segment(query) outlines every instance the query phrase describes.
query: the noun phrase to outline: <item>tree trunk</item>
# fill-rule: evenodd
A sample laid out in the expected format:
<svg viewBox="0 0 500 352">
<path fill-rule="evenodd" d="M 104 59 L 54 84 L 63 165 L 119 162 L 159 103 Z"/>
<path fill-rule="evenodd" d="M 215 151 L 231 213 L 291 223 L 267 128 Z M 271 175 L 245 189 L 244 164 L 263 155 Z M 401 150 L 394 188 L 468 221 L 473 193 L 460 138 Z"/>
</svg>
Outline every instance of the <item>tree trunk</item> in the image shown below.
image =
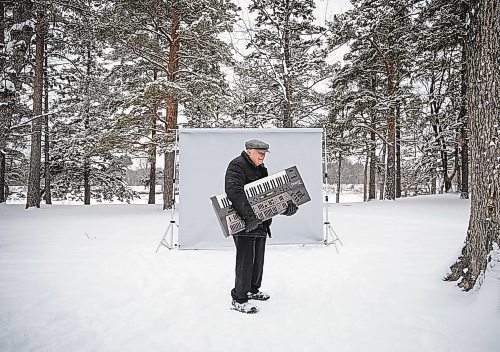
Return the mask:
<svg viewBox="0 0 500 352">
<path fill-rule="evenodd" d="M 370 138 L 371 142 L 370 151 L 370 156 L 369 177 L 368 200 L 372 200 L 376 198 L 376 147 L 375 132 L 370 132 Z"/>
<path fill-rule="evenodd" d="M 156 175 L 156 142 L 155 142 L 157 123 L 157 111 L 158 107 L 155 105 L 153 108 L 151 119 L 151 137 L 152 143 L 150 149 L 149 161 L 150 161 L 149 189 L 149 195 L 148 204 L 155 204 L 155 197 Z M 155 81 L 156 79 L 156 70 L 155 72 Z"/>
<path fill-rule="evenodd" d="M 12 114 L 12 104 L 9 103 L 13 99 L 13 95 L 2 84 L 0 87 L 0 203 L 6 202 L 7 195 L 5 193 L 5 168 L 7 137 L 7 127 L 6 123 Z M 5 41 L 5 16 L 4 3 L 0 1 L 0 42 L 3 47 Z M 0 68 L 1 72 L 5 72 L 5 64 L 4 60 L 0 60 Z"/>
<path fill-rule="evenodd" d="M 52 204 L 51 195 L 50 184 L 51 180 L 50 169 L 50 161 L 49 157 L 50 153 L 49 149 L 50 147 L 49 122 L 49 101 L 49 91 L 48 68 L 48 64 L 47 45 L 45 42 L 45 52 L 44 77 L 44 111 L 45 117 L 44 121 L 45 125 L 44 142 L 44 167 L 45 189 L 44 196 L 46 204 Z"/>
<path fill-rule="evenodd" d="M 379 182 L 380 186 L 379 199 L 382 200 L 384 199 L 385 190 L 386 178 L 386 157 L 387 149 L 385 141 L 383 144 L 382 158 L 381 159 L 384 163 L 378 167 L 379 175 Z"/>
<path fill-rule="evenodd" d="M 460 199 L 469 199 L 469 160 L 468 156 L 469 152 L 468 143 L 467 129 L 464 125 L 461 130 L 462 141 L 461 152 L 461 173 L 462 171 L 461 178 L 461 186 L 460 193 L 461 191 Z"/>
<path fill-rule="evenodd" d="M 283 66 L 283 82 L 285 89 L 285 95 L 283 103 L 283 128 L 293 128 L 292 109 L 291 103 L 292 99 L 292 85 L 290 73 L 291 65 L 291 60 L 290 33 L 290 20 L 291 10 L 289 0 L 285 0 L 285 22 L 283 26 L 283 56 L 284 54 L 283 61 L 284 59 Z"/>
<path fill-rule="evenodd" d="M 460 163 L 459 150 L 458 146 L 456 146 L 454 152 L 455 165 L 454 167 L 455 169 L 454 174 L 456 174 L 457 190 L 457 191 L 461 189 L 461 170 Z"/>
<path fill-rule="evenodd" d="M 12 115 L 13 105 L 12 100 L 14 99 L 14 95 L 5 91 L 0 94 L 0 203 L 6 202 L 8 195 L 6 191 L 5 172 L 6 174 L 6 158 L 7 154 L 6 150 L 8 130 L 10 122 Z"/>
<path fill-rule="evenodd" d="M 395 124 L 393 112 L 391 110 L 390 115 L 392 116 L 388 119 L 387 142 L 387 162 L 386 167 L 385 198 L 389 200 L 395 200 L 395 135 Z"/>
<path fill-rule="evenodd" d="M 370 141 L 369 160 L 370 158 L 369 174 L 368 201 L 376 199 L 376 172 L 377 168 L 376 151 L 376 135 L 374 131 L 376 130 L 376 117 L 373 111 L 373 109 L 376 103 L 374 102 L 370 109 L 370 125 L 371 129 L 370 136 Z M 377 85 L 377 79 L 376 75 L 372 75 L 371 80 L 371 90 L 375 97 Z"/>
<path fill-rule="evenodd" d="M 439 115 L 442 103 L 441 90 L 438 86 L 438 79 L 433 73 L 431 79 L 429 93 L 431 97 L 430 108 L 431 123 L 434 134 L 436 146 L 438 148 L 441 161 L 441 170 L 443 177 L 444 185 L 444 189 L 443 191 L 447 193 L 451 187 L 451 181 L 454 176 L 448 176 L 448 156 L 446 142 L 443 133 L 443 129 L 440 120 Z M 435 58 L 437 55 L 437 51 L 434 51 Z M 436 178 L 438 171 L 436 167 Z"/>
<path fill-rule="evenodd" d="M 6 190 L 5 180 L 5 176 L 6 160 L 5 153 L 1 152 L 0 152 L 0 203 L 2 203 L 6 202 L 8 196 L 8 192 Z M 1 117 L 1 111 L 0 113 L 0 119 Z"/>
<path fill-rule="evenodd" d="M 86 71 L 87 78 L 86 87 L 86 96 L 85 98 L 87 101 L 85 108 L 84 117 L 84 126 L 87 136 L 90 131 L 90 96 L 90 82 L 89 82 L 91 74 L 91 55 L 90 44 L 89 42 L 86 54 L 87 54 L 86 63 L 87 66 Z M 83 164 L 84 172 L 84 205 L 90 205 L 91 195 L 91 169 L 90 160 L 89 149 L 88 146 L 84 152 L 84 166 Z"/>
<path fill-rule="evenodd" d="M 150 166 L 149 188 L 149 193 L 148 204 L 155 204 L 156 192 L 155 194 L 156 178 L 156 145 L 151 148 L 155 150 L 153 151 L 152 149 L 150 157 L 151 156 L 152 156 L 154 152 L 155 159 L 151 159 Z"/>
<path fill-rule="evenodd" d="M 396 172 L 395 174 L 396 140 L 396 124 L 394 107 L 390 107 L 387 119 L 387 148 L 386 181 L 385 198 L 389 200 L 395 200 L 395 186 L 396 188 L 395 180 Z M 388 94 L 391 98 L 394 94 L 393 69 L 393 64 L 387 61 L 386 65 L 387 75 Z"/>
<path fill-rule="evenodd" d="M 369 164 L 370 156 L 370 152 L 368 148 L 365 162 L 363 176 L 363 201 L 367 201 L 368 191 L 368 182 L 369 184 L 368 175 Z"/>
<path fill-rule="evenodd" d="M 451 268 L 451 272 L 445 279 L 458 282 L 458 286 L 467 291 L 482 283 L 487 270 L 487 265 L 492 259 L 493 251 L 499 252 L 500 236 L 500 168 L 498 162 L 500 158 L 500 131 L 498 127 L 498 118 L 500 114 L 500 70 L 498 70 L 498 50 L 500 46 L 500 20 L 500 7 L 497 0 L 481 0 L 474 2 L 475 8 L 471 9 L 471 29 L 467 45 L 467 100 L 468 104 L 471 158 L 472 163 L 471 172 L 471 211 L 465 244 L 458 260 Z"/>
<path fill-rule="evenodd" d="M 180 24 L 180 14 L 177 8 L 173 7 L 172 10 L 172 25 L 170 37 L 171 41 L 169 50 L 168 63 L 168 68 L 167 77 L 169 82 L 175 82 L 179 68 L 180 62 L 179 52 L 180 48 L 180 39 L 178 31 Z M 175 161 L 174 152 L 166 152 L 164 159 L 164 174 L 163 205 L 163 209 L 170 209 L 173 205 L 172 200 L 174 196 L 173 182 L 175 177 L 174 172 L 174 163 Z M 177 115 L 178 103 L 177 98 L 170 94 L 167 97 L 167 108 L 166 131 L 167 135 L 173 132 L 177 127 Z M 175 143 L 175 138 L 171 138 L 171 143 Z"/>
<path fill-rule="evenodd" d="M 436 161 L 433 161 L 433 166 L 432 166 L 430 171 L 431 177 L 431 185 L 430 194 L 433 195 L 437 193 L 437 174 L 436 165 Z"/>
<path fill-rule="evenodd" d="M 460 142 L 461 152 L 461 177 L 460 199 L 469 199 L 469 173 L 468 142 L 468 132 L 467 127 L 468 123 L 467 104 L 467 68 L 466 53 L 467 51 L 466 44 L 467 46 L 465 38 L 462 42 L 462 51 L 461 82 L 461 95 L 460 93 L 461 101 L 459 115 L 459 122 L 461 125 L 460 135 L 461 134 Z M 465 24 L 466 14 L 468 10 L 467 6 L 467 2 L 462 2 L 463 21 Z"/>
<path fill-rule="evenodd" d="M 401 119 L 400 112 L 400 108 L 399 103 L 396 107 L 396 134 L 395 138 L 396 146 L 396 162 L 395 193 L 396 198 L 401 198 L 401 131 L 400 124 L 401 126 L 400 119 Z"/>
<path fill-rule="evenodd" d="M 342 153 L 343 152 L 339 151 L 338 169 L 337 178 L 337 184 L 336 199 L 336 203 L 339 203 L 340 201 L 341 183 L 341 176 L 342 158 Z"/>
<path fill-rule="evenodd" d="M 445 140 L 443 135 L 443 131 L 437 113 L 438 109 L 434 109 L 435 115 L 435 121 L 433 125 L 433 128 L 435 136 L 436 142 L 440 151 L 442 172 L 443 176 L 444 184 L 444 192 L 447 193 L 451 188 L 452 184 L 452 180 L 454 176 L 454 172 L 451 176 L 448 173 L 448 154 Z"/>
<path fill-rule="evenodd" d="M 31 46 L 26 44 L 30 42 L 33 34 L 33 30 L 29 25 L 22 28 L 14 29 L 10 31 L 10 38 L 12 42 L 16 43 L 11 50 L 10 57 L 10 61 L 0 60 L 2 65 L 1 70 L 4 74 L 0 80 L 0 114 L 0 203 L 5 202 L 8 196 L 8 185 L 6 181 L 7 157 L 7 152 L 6 150 L 13 113 L 14 113 L 16 96 L 14 91 L 21 87 L 20 73 L 25 69 L 29 55 L 25 55 Z M 13 18 L 15 23 L 23 23 L 32 18 L 32 5 L 31 1 L 25 0 L 14 2 L 13 9 Z M 0 33 L 1 44 L 5 42 L 5 1 L 0 1 Z M 10 80 L 13 86 L 8 89 L 5 79 Z M 9 63 L 8 72 L 4 68 Z"/>
<path fill-rule="evenodd" d="M 31 141 L 30 164 L 27 198 L 26 209 L 32 207 L 40 207 L 40 181 L 41 159 L 41 144 L 42 122 L 43 117 L 42 112 L 43 82 L 43 68 L 44 46 L 43 40 L 44 20 L 44 11 L 37 11 L 37 21 L 35 30 L 36 34 L 35 43 L 35 69 L 34 82 L 33 105 L 33 111 L 34 117 L 32 122 Z"/>
</svg>

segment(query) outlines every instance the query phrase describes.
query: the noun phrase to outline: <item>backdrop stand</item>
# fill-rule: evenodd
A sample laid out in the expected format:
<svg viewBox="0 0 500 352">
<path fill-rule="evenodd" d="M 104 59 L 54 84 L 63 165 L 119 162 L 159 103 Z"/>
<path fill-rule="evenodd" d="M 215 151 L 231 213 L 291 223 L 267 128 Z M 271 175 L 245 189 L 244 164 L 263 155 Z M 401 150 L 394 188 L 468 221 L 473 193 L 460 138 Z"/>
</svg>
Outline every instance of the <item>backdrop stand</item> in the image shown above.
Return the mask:
<svg viewBox="0 0 500 352">
<path fill-rule="evenodd" d="M 178 246 L 174 241 L 174 225 L 177 226 L 177 231 L 179 227 L 174 218 L 175 202 L 175 198 L 176 188 L 178 189 L 177 165 L 178 151 L 178 129 L 175 129 L 174 160 L 173 170 L 172 191 L 171 207 L 170 222 L 157 248 L 155 253 L 157 253 L 159 249 L 162 245 L 166 247 L 170 250 Z"/>
<path fill-rule="evenodd" d="M 323 227 L 324 237 L 324 244 L 328 246 L 329 245 L 334 244 L 334 245 L 338 254 L 339 252 L 336 242 L 339 242 L 343 247 L 343 245 L 339 237 L 335 231 L 332 227 L 329 221 L 329 214 L 328 181 L 328 169 L 327 146 L 327 138 L 326 129 L 324 126 L 323 130 L 324 150 L 324 165 L 325 173 L 324 171 L 325 197 L 326 206 L 325 215 L 325 219 Z"/>
</svg>

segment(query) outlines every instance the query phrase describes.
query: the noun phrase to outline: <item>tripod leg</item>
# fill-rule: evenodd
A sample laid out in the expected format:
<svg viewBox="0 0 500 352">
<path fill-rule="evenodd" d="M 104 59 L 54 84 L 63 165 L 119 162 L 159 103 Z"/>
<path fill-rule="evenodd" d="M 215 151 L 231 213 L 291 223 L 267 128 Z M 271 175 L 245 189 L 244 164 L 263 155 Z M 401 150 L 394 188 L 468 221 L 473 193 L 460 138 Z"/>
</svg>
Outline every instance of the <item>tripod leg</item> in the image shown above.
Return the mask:
<svg viewBox="0 0 500 352">
<path fill-rule="evenodd" d="M 336 242 L 338 241 L 343 247 L 343 244 L 338 236 L 331 226 L 329 222 L 325 222 L 324 224 L 325 228 L 325 237 L 324 244 L 328 246 L 329 245 L 333 243 L 335 247 L 338 254 L 339 252 Z"/>
<path fill-rule="evenodd" d="M 332 239 L 331 243 L 333 243 L 338 254 L 339 252 L 336 242 L 338 238 L 333 230 L 329 225 L 328 227 L 328 229 L 331 233 L 332 231 Z"/>
<path fill-rule="evenodd" d="M 173 233 L 173 223 L 171 222 L 168 227 L 163 236 L 159 244 L 155 253 L 157 253 L 161 245 L 165 245 L 169 250 L 172 249 Z M 170 240 L 171 242 L 169 243 L 165 240 L 167 236 L 169 233 L 170 230 Z"/>
<path fill-rule="evenodd" d="M 339 237 L 333 228 L 330 225 L 330 230 L 331 230 L 334 236 L 334 241 L 339 241 L 339 242 L 343 247 L 343 244 Z"/>
<path fill-rule="evenodd" d="M 155 252 L 156 254 L 163 243 L 166 236 L 168 232 L 168 228 L 169 229 L 168 227 L 164 234 Z"/>
<path fill-rule="evenodd" d="M 329 222 L 325 222 L 324 225 L 324 229 L 325 237 L 324 244 L 328 246 L 329 245 L 335 242 L 335 238 L 331 235 L 331 229 L 330 224 Z"/>
<path fill-rule="evenodd" d="M 170 226 L 170 239 L 169 246 L 167 246 L 167 248 L 172 249 L 173 247 L 173 235 L 174 229 L 173 224 L 171 221 L 169 228 Z"/>
</svg>

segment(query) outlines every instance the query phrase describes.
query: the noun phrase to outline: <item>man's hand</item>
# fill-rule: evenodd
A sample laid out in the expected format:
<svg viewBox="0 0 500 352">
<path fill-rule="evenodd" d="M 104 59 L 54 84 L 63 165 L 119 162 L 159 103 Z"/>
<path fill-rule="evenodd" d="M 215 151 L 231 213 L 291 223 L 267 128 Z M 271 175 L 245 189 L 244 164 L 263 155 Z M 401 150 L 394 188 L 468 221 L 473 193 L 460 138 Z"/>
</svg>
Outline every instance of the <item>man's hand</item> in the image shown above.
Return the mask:
<svg viewBox="0 0 500 352">
<path fill-rule="evenodd" d="M 283 215 L 290 216 L 294 215 L 297 211 L 298 210 L 298 206 L 290 200 L 286 203 L 288 204 L 287 208 L 283 214 Z"/>
<path fill-rule="evenodd" d="M 257 218 L 253 218 L 253 219 L 246 222 L 245 223 L 245 232 L 250 232 L 256 229 L 260 223 L 263 223 Z"/>
</svg>

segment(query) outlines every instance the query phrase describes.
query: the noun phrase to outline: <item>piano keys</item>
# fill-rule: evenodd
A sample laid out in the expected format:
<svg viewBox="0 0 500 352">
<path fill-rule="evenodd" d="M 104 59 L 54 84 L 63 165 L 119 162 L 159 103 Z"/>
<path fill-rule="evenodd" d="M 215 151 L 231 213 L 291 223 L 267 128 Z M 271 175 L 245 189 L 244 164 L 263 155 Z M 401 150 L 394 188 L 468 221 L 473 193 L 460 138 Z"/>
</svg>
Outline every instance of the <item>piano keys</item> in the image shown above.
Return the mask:
<svg viewBox="0 0 500 352">
<path fill-rule="evenodd" d="M 249 202 L 258 218 L 263 221 L 282 213 L 286 210 L 288 201 L 291 201 L 298 205 L 311 201 L 309 195 L 296 166 L 293 166 L 277 173 L 248 184 L 244 186 L 244 190 Z M 224 234 L 227 237 L 243 230 L 245 225 L 243 220 L 239 216 L 233 208 L 231 203 L 226 194 L 225 193 L 211 197 L 212 205 Z"/>
</svg>

